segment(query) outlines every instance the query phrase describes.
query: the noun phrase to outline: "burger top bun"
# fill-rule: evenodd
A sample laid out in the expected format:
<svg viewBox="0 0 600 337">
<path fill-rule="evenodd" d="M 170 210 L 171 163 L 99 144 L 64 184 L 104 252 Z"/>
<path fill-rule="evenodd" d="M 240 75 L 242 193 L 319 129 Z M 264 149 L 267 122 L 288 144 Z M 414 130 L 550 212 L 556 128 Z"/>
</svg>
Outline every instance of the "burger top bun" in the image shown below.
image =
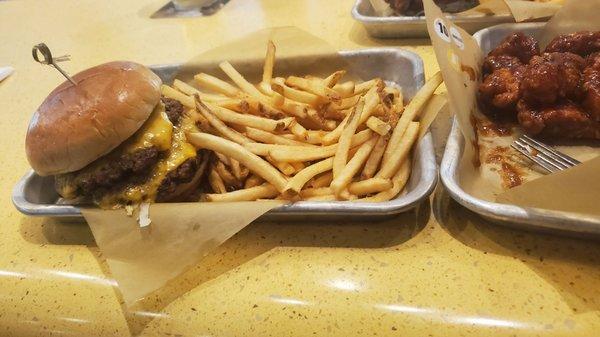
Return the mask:
<svg viewBox="0 0 600 337">
<path fill-rule="evenodd" d="M 51 92 L 34 114 L 29 126 L 26 138 L 26 152 L 29 163 L 36 172 L 42 176 L 53 175 L 75 171 L 82 168 L 111 151 L 135 133 L 148 118 L 159 101 L 161 81 L 159 77 L 143 65 L 125 61 L 117 61 L 100 65 L 83 71 L 73 76 L 76 86 L 66 81 Z"/>
</svg>

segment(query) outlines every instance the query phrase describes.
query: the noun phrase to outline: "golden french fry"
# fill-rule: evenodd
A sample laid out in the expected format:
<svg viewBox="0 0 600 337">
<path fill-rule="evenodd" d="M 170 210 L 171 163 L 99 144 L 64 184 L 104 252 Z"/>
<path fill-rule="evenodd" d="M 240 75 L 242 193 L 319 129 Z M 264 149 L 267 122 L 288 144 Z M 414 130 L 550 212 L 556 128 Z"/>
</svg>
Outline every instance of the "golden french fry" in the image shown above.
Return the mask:
<svg viewBox="0 0 600 337">
<path fill-rule="evenodd" d="M 332 144 L 332 145 L 320 147 L 293 146 L 273 145 L 279 147 L 269 151 L 270 156 L 277 161 L 286 162 L 303 161 L 312 161 L 334 156 L 337 150 L 338 144 Z M 358 146 L 371 138 L 373 132 L 369 129 L 366 129 L 352 136 L 350 147 Z"/>
<path fill-rule="evenodd" d="M 317 106 L 322 103 L 322 99 L 318 96 L 309 92 L 298 90 L 294 88 L 290 87 L 285 84 L 285 80 L 281 78 L 277 78 L 272 80 L 271 84 L 272 90 L 289 99 L 296 102 L 301 103 L 308 104 L 312 106 Z"/>
<path fill-rule="evenodd" d="M 239 161 L 235 160 L 236 159 L 231 159 L 230 162 L 231 171 L 238 181 L 242 181 L 242 174 L 241 167 Z"/>
<path fill-rule="evenodd" d="M 366 92 L 370 89 L 375 86 L 378 87 L 383 87 L 384 85 L 383 81 L 379 78 L 377 78 L 364 82 L 355 84 L 355 88 L 354 93 L 357 94 L 361 94 Z"/>
<path fill-rule="evenodd" d="M 314 146 L 314 145 L 292 139 L 290 139 L 274 134 L 261 130 L 249 127 L 246 127 L 246 136 L 256 141 L 269 144 L 289 145 L 304 146 Z"/>
<path fill-rule="evenodd" d="M 284 192 L 287 184 L 287 179 L 276 169 L 266 161 L 245 149 L 244 147 L 232 141 L 208 134 L 202 133 L 187 133 L 188 141 L 196 147 L 208 149 L 222 154 L 238 161 L 252 172 L 260 176 L 275 187 L 280 192 Z"/>
<path fill-rule="evenodd" d="M 377 118 L 377 117 L 372 116 L 367 120 L 366 124 L 370 129 L 382 136 L 386 135 L 390 130 L 391 126 L 387 123 Z"/>
<path fill-rule="evenodd" d="M 210 125 L 216 129 L 220 134 L 228 139 L 233 141 L 239 144 L 243 144 L 251 141 L 250 139 L 238 132 L 230 128 L 226 125 L 203 103 L 199 99 L 196 95 L 196 107 L 199 112 L 209 121 Z"/>
<path fill-rule="evenodd" d="M 182 103 L 185 107 L 191 108 L 195 108 L 194 98 L 187 95 L 173 88 L 163 84 L 162 86 L 161 84 L 161 93 L 163 96 L 177 100 Z"/>
<path fill-rule="evenodd" d="M 296 121 L 297 122 L 291 123 L 291 125 L 289 127 L 290 132 L 300 139 L 306 139 L 307 137 L 307 130 L 300 124 Z"/>
<path fill-rule="evenodd" d="M 305 138 L 306 143 L 313 144 L 322 144 L 323 142 L 323 138 L 326 134 L 326 132 L 321 130 L 307 130 L 306 139 Z"/>
<path fill-rule="evenodd" d="M 440 71 L 438 72 L 428 80 L 425 84 L 416 94 L 407 106 L 395 127 L 390 138 L 389 144 L 398 144 L 400 139 L 405 132 L 408 126 L 419 114 L 423 107 L 431 97 L 437 88 L 442 83 L 443 79 Z M 389 161 L 391 155 L 396 151 L 395 147 L 388 146 L 384 154 L 383 161 L 384 164 Z"/>
<path fill-rule="evenodd" d="M 417 139 L 423 138 L 426 133 L 440 111 L 445 108 L 447 104 L 447 100 L 444 96 L 436 94 L 431 98 L 423 109 L 420 118 L 420 130 Z"/>
<path fill-rule="evenodd" d="M 341 172 L 347 162 L 349 149 L 350 151 L 352 137 L 356 132 L 364 106 L 364 102 L 362 99 L 351 113 L 347 122 L 340 136 L 335 155 L 333 165 L 334 182 Z M 341 190 L 336 190 L 338 195 Z"/>
<path fill-rule="evenodd" d="M 315 109 L 311 108 L 310 108 L 306 110 L 308 118 L 309 121 L 313 123 L 316 127 L 320 129 L 324 129 L 325 127 L 325 120 Z"/>
<path fill-rule="evenodd" d="M 275 59 L 276 48 L 274 43 L 270 39 L 267 44 L 267 49 L 263 68 L 262 83 L 270 83 L 272 78 Z"/>
<path fill-rule="evenodd" d="M 367 159 L 377 140 L 377 137 L 372 137 L 370 140 L 362 144 L 350 161 L 341 168 L 341 170 L 337 173 L 333 171 L 334 178 L 331 184 L 331 188 L 336 196 L 340 196 L 342 192 L 350 183 L 352 179 L 360 169 Z M 335 170 L 335 157 L 333 167 Z"/>
<path fill-rule="evenodd" d="M 321 174 L 315 177 L 311 180 L 310 185 L 313 188 L 329 187 L 333 179 L 333 173 L 330 171 Z"/>
<path fill-rule="evenodd" d="M 340 122 L 336 128 L 328 133 L 324 136 L 322 138 L 322 143 L 326 145 L 329 145 L 334 143 L 337 142 L 341 135 L 352 113 L 348 113 L 344 119 Z M 351 112 L 354 111 L 353 109 Z"/>
<path fill-rule="evenodd" d="M 286 176 L 290 176 L 295 173 L 295 169 L 294 168 L 290 163 L 284 162 L 278 162 L 274 160 L 268 156 L 266 156 L 267 161 L 269 162 L 281 172 Z"/>
<path fill-rule="evenodd" d="M 267 96 L 272 96 L 274 92 L 273 91 L 271 86 L 269 82 L 261 82 L 257 86 L 261 93 Z"/>
<path fill-rule="evenodd" d="M 410 176 L 411 166 L 411 161 L 407 159 L 401 164 L 399 169 L 396 173 L 392 179 L 393 185 L 391 189 L 380 192 L 373 196 L 361 199 L 357 199 L 356 201 L 371 202 L 381 202 L 391 200 L 399 194 L 406 184 Z"/>
<path fill-rule="evenodd" d="M 214 168 L 210 170 L 209 175 L 209 183 L 214 193 L 227 193 L 225 185 L 223 181 L 215 169 Z"/>
<path fill-rule="evenodd" d="M 334 130 L 337 126 L 337 124 L 335 120 L 329 120 L 325 119 L 323 125 L 325 130 Z"/>
<path fill-rule="evenodd" d="M 320 81 L 317 79 L 309 79 L 293 76 L 291 76 L 286 79 L 285 83 L 290 86 L 294 87 L 310 92 L 323 98 L 329 101 L 340 101 L 341 99 L 340 95 L 332 89 L 326 86 Z"/>
<path fill-rule="evenodd" d="M 319 196 L 333 195 L 333 190 L 329 187 L 322 187 L 318 188 L 309 188 L 301 190 L 299 194 L 303 198 L 309 198 Z"/>
<path fill-rule="evenodd" d="M 325 85 L 326 86 L 330 88 L 333 88 L 346 73 L 346 71 L 344 70 L 338 70 L 340 71 L 336 71 L 323 80 Z"/>
<path fill-rule="evenodd" d="M 289 115 L 297 117 L 302 119 L 307 117 L 309 106 L 294 102 L 286 98 L 280 94 L 275 91 L 271 97 L 272 104 L 279 108 L 283 111 Z"/>
<path fill-rule="evenodd" d="M 392 188 L 393 184 L 390 179 L 374 178 L 369 179 L 351 183 L 348 188 L 349 192 L 354 195 L 361 196 L 381 192 Z"/>
<path fill-rule="evenodd" d="M 204 73 L 201 73 L 194 76 L 194 80 L 201 86 L 213 91 L 232 97 L 237 96 L 241 91 L 230 84 L 215 77 Z"/>
<path fill-rule="evenodd" d="M 212 152 L 215 154 L 219 161 L 223 162 L 225 165 L 230 166 L 231 166 L 231 164 L 230 159 L 223 155 L 217 152 Z"/>
<path fill-rule="evenodd" d="M 378 140 L 371 152 L 364 166 L 361 176 L 364 179 L 372 178 L 378 168 L 384 152 L 389 138 L 388 136 L 379 136 Z"/>
<path fill-rule="evenodd" d="M 401 163 L 406 160 L 409 153 L 418 136 L 419 128 L 419 122 L 411 122 L 408 127 L 405 133 L 398 143 L 399 144 L 393 144 L 390 139 L 387 148 L 394 146 L 395 150 L 387 162 L 383 161 L 380 169 L 375 176 L 379 178 L 391 178 L 398 169 Z"/>
<path fill-rule="evenodd" d="M 291 165 L 293 166 L 295 171 L 297 172 L 305 168 L 306 167 L 303 162 L 290 162 L 290 166 Z"/>
<path fill-rule="evenodd" d="M 340 121 L 341 121 L 350 113 L 351 109 L 339 110 L 325 108 L 323 112 L 323 117 L 329 119 Z"/>
<path fill-rule="evenodd" d="M 205 93 L 200 91 L 194 87 L 182 81 L 175 79 L 173 83 L 173 87 L 178 90 L 187 95 L 192 97 L 196 94 L 198 94 L 202 100 L 212 102 L 218 102 L 229 99 L 227 97 L 219 95 Z"/>
<path fill-rule="evenodd" d="M 329 106 L 328 105 L 328 109 L 343 110 L 351 108 L 355 106 L 358 102 L 358 100 L 363 96 L 359 95 L 356 95 L 341 99 L 339 102 L 331 102 Z"/>
<path fill-rule="evenodd" d="M 223 122 L 241 125 L 268 131 L 280 131 L 286 129 L 293 120 L 289 118 L 279 120 L 275 120 L 248 114 L 241 114 L 225 108 L 207 103 L 206 106 L 210 108 L 214 115 L 218 117 Z"/>
<path fill-rule="evenodd" d="M 244 185 L 244 188 L 248 188 L 257 186 L 262 184 L 265 181 L 261 177 L 254 174 L 252 174 L 246 181 Z"/>
<path fill-rule="evenodd" d="M 327 171 L 331 170 L 333 163 L 333 158 L 328 158 L 318 162 L 307 167 L 294 175 L 288 182 L 285 188 L 286 191 L 291 190 L 299 192 L 302 188 L 310 179 L 319 174 Z"/>
<path fill-rule="evenodd" d="M 303 200 L 312 201 L 336 201 L 337 199 L 335 195 L 331 194 L 329 195 L 325 195 L 309 197 Z"/>
<path fill-rule="evenodd" d="M 248 94 L 256 98 L 263 98 L 267 99 L 257 88 L 246 80 L 228 61 L 224 61 L 219 64 L 219 66 L 221 69 L 238 87 Z"/>
<path fill-rule="evenodd" d="M 229 186 L 234 186 L 239 187 L 239 181 L 234 177 L 232 173 L 228 171 L 223 162 L 219 161 L 217 161 L 214 166 L 215 171 L 217 172 L 225 184 Z"/>
<path fill-rule="evenodd" d="M 220 194 L 207 194 L 203 195 L 203 199 L 210 202 L 224 202 L 247 201 L 253 201 L 259 199 L 268 198 L 272 198 L 278 195 L 279 193 L 273 185 L 267 183 L 262 185 Z"/>
<path fill-rule="evenodd" d="M 351 97 L 352 96 L 356 94 L 354 93 L 355 87 L 355 82 L 351 81 L 350 81 L 340 84 L 336 84 L 332 89 L 336 91 L 343 98 Z"/>
<path fill-rule="evenodd" d="M 362 114 L 361 113 L 359 124 L 362 124 L 366 122 L 380 102 L 380 97 L 376 87 L 372 87 L 364 96 L 365 105 Z"/>
</svg>

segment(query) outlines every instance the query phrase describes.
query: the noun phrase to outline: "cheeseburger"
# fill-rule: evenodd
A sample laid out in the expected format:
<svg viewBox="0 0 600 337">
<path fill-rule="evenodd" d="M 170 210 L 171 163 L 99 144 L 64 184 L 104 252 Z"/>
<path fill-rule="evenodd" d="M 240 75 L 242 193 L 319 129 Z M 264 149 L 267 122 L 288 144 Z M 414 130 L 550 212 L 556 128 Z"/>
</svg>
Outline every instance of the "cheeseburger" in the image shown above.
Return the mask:
<svg viewBox="0 0 600 337">
<path fill-rule="evenodd" d="M 151 202 L 184 201 L 195 191 L 201 181 L 208 156 L 196 150 L 185 138 L 185 129 L 194 123 L 185 116 L 182 104 L 178 101 L 160 97 L 161 79 L 148 68 L 132 62 L 119 61 L 103 64 L 83 71 L 73 76 L 76 86 L 66 81 L 52 91 L 36 111 L 30 123 L 26 139 L 26 151 L 28 160 L 33 169 L 41 176 L 54 176 L 56 189 L 63 198 L 73 202 L 93 202 L 104 208 L 116 208 L 124 205 Z"/>
</svg>

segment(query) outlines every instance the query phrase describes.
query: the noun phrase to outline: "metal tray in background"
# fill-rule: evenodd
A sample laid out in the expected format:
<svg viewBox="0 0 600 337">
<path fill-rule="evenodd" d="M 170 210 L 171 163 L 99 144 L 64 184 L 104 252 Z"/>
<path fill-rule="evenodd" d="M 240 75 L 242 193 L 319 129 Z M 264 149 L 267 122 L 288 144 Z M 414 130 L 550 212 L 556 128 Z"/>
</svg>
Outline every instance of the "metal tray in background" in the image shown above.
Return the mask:
<svg viewBox="0 0 600 337">
<path fill-rule="evenodd" d="M 369 35 L 378 38 L 404 38 L 429 37 L 424 16 L 392 16 L 386 17 L 376 16 L 369 0 L 357 0 L 351 12 L 353 17 L 364 25 Z M 483 28 L 503 23 L 514 23 L 514 18 L 510 15 L 476 16 L 469 17 L 446 14 L 447 18 L 471 34 Z"/>
<path fill-rule="evenodd" d="M 464 139 L 457 121 L 455 118 L 440 167 L 440 177 L 450 196 L 463 206 L 491 220 L 516 227 L 522 227 L 535 230 L 542 230 L 554 232 L 569 232 L 584 235 L 600 235 L 600 219 L 585 215 L 535 208 L 525 208 L 512 205 L 490 202 L 473 196 L 462 189 L 459 176 L 460 164 L 465 144 Z M 543 27 L 544 23 L 528 23 L 524 24 L 505 24 L 485 29 L 475 34 L 475 38 L 485 54 L 495 47 L 507 35 L 516 31 L 521 31 L 529 35 L 535 36 Z"/>
<path fill-rule="evenodd" d="M 416 151 L 414 151 L 412 172 L 404 193 L 393 200 L 381 203 L 337 202 L 315 202 L 303 201 L 279 207 L 270 211 L 261 217 L 261 220 L 299 220 L 353 219 L 359 217 L 385 217 L 412 209 L 431 194 L 437 182 L 437 168 L 431 134 L 429 132 L 417 145 Z M 417 54 L 397 48 L 383 48 L 355 51 L 344 51 L 339 54 L 348 62 L 356 75 L 365 79 L 379 77 L 390 83 L 394 83 L 402 87 L 405 98 L 411 98 L 424 83 L 424 72 L 422 60 Z M 81 211 L 76 206 L 64 205 L 57 205 L 58 196 L 54 190 L 52 177 L 41 177 L 30 171 L 14 187 L 12 198 L 17 209 L 26 215 L 82 219 Z M 186 76 L 203 71 L 210 73 L 219 73 L 217 65 L 209 64 L 184 68 L 178 65 L 164 65 L 151 67 L 166 83 L 171 83 L 175 76 L 186 80 Z M 323 71 L 334 71 L 335 64 L 339 64 L 330 56 L 315 56 L 296 59 L 278 59 L 278 74 L 297 73 L 293 66 L 308 62 Z M 251 79 L 262 69 L 262 60 L 235 63 L 236 67 Z"/>
</svg>

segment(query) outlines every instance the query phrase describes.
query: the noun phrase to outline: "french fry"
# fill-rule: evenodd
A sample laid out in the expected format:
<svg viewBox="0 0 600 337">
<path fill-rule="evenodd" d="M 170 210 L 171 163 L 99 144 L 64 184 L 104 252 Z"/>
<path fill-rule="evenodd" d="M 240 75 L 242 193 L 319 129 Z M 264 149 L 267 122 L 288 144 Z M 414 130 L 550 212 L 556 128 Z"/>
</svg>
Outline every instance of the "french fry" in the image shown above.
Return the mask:
<svg viewBox="0 0 600 337">
<path fill-rule="evenodd" d="M 271 97 L 271 102 L 277 107 L 289 115 L 302 119 L 307 118 L 308 112 L 309 107 L 300 103 L 294 102 L 286 98 L 280 94 L 275 91 Z"/>
<path fill-rule="evenodd" d="M 370 129 L 382 136 L 386 135 L 390 130 L 391 126 L 387 123 L 377 118 L 377 117 L 372 116 L 367 120 L 366 124 Z"/>
<path fill-rule="evenodd" d="M 256 98 L 266 98 L 257 88 L 246 80 L 228 61 L 224 61 L 219 64 L 219 66 L 234 83 L 243 91 L 252 96 Z"/>
<path fill-rule="evenodd" d="M 336 201 L 337 199 L 335 195 L 331 194 L 329 195 L 324 195 L 309 197 L 304 200 L 311 201 Z"/>
<path fill-rule="evenodd" d="M 277 78 L 272 80 L 271 84 L 272 90 L 289 99 L 296 102 L 310 105 L 314 107 L 322 103 L 322 99 L 318 96 L 314 94 L 304 91 L 298 90 L 294 88 L 290 87 L 285 84 L 285 80 L 281 78 Z"/>
<path fill-rule="evenodd" d="M 365 123 L 372 114 L 375 109 L 381 101 L 380 100 L 379 94 L 376 87 L 372 87 L 364 96 L 365 105 L 362 114 L 361 113 L 359 124 Z"/>
<path fill-rule="evenodd" d="M 336 85 L 341 78 L 346 74 L 346 70 L 338 70 L 340 71 L 336 71 L 323 80 L 326 87 L 332 88 Z"/>
<path fill-rule="evenodd" d="M 294 168 L 290 163 L 284 162 L 278 162 L 274 160 L 268 156 L 266 156 L 267 161 L 269 162 L 281 172 L 286 176 L 290 176 L 295 173 L 295 169 Z"/>
<path fill-rule="evenodd" d="M 333 170 L 334 182 L 347 162 L 349 149 L 350 150 L 352 138 L 356 131 L 364 106 L 364 102 L 362 99 L 351 113 L 339 139 L 336 150 L 333 165 Z M 338 196 L 341 190 L 334 190 Z"/>
<path fill-rule="evenodd" d="M 425 84 L 416 94 L 411 101 L 406 107 L 403 113 L 393 131 L 390 139 L 389 144 L 398 144 L 400 139 L 406 131 L 409 124 L 417 117 L 424 106 L 431 97 L 437 88 L 442 83 L 443 79 L 440 71 L 438 72 L 428 80 Z M 384 151 L 383 164 L 387 163 L 392 155 L 396 150 L 394 146 L 388 145 L 385 152 Z"/>
<path fill-rule="evenodd" d="M 326 86 L 320 81 L 317 79 L 309 79 L 293 76 L 291 76 L 286 79 L 285 83 L 290 86 L 298 88 L 312 93 L 326 99 L 328 101 L 340 101 L 341 99 L 340 95 L 332 89 Z"/>
<path fill-rule="evenodd" d="M 341 135 L 351 115 L 351 113 L 349 113 L 335 129 L 329 132 L 329 133 L 322 137 L 322 143 L 326 145 L 329 145 L 334 143 L 337 142 Z"/>
<path fill-rule="evenodd" d="M 273 71 L 275 60 L 276 46 L 270 39 L 267 44 L 267 49 L 263 68 L 262 83 L 270 83 L 271 79 L 272 79 Z"/>
<path fill-rule="evenodd" d="M 341 121 L 348 115 L 351 110 L 352 109 L 338 110 L 333 109 L 329 109 L 325 108 L 323 112 L 323 117 L 329 119 Z"/>
<path fill-rule="evenodd" d="M 314 146 L 314 145 L 292 139 L 290 139 L 274 134 L 261 130 L 249 127 L 246 127 L 246 136 L 256 141 L 269 144 L 291 145 L 302 146 Z"/>
<path fill-rule="evenodd" d="M 380 136 L 378 140 L 370 154 L 364 166 L 363 170 L 361 174 L 362 179 L 372 178 L 379 166 L 389 138 L 388 136 Z"/>
<path fill-rule="evenodd" d="M 244 188 L 248 188 L 257 186 L 263 183 L 265 181 L 261 177 L 254 174 L 253 174 L 248 178 L 246 180 L 244 186 Z"/>
<path fill-rule="evenodd" d="M 232 97 L 237 96 L 241 91 L 230 84 L 215 77 L 204 73 L 201 73 L 194 76 L 194 80 L 201 86 L 213 91 Z"/>
<path fill-rule="evenodd" d="M 391 189 L 380 192 L 373 196 L 361 199 L 357 199 L 356 201 L 371 202 L 381 202 L 390 200 L 398 195 L 405 185 L 410 175 L 411 168 L 411 164 L 410 160 L 405 160 L 400 166 L 399 170 L 398 170 L 392 179 L 393 185 Z"/>
<path fill-rule="evenodd" d="M 217 161 L 214 166 L 215 171 L 217 172 L 225 184 L 229 186 L 234 186 L 239 187 L 239 181 L 234 177 L 232 173 L 228 171 L 223 162 L 219 161 Z"/>
<path fill-rule="evenodd" d="M 372 137 L 370 140 L 362 144 L 349 162 L 345 164 L 337 174 L 333 171 L 334 178 L 331 184 L 331 187 L 335 195 L 339 197 L 342 192 L 350 183 L 352 179 L 360 169 L 367 159 L 377 140 L 377 137 Z M 333 167 L 335 170 L 335 157 Z M 337 159 L 337 152 L 336 157 Z"/>
<path fill-rule="evenodd" d="M 334 85 L 332 89 L 337 92 L 343 98 L 345 98 L 350 97 L 354 95 L 355 86 L 355 82 L 351 81 L 350 81 L 343 83 Z"/>
<path fill-rule="evenodd" d="M 196 147 L 208 149 L 222 154 L 238 161 L 252 172 L 260 176 L 275 187 L 280 193 L 285 191 L 287 183 L 287 179 L 276 169 L 266 161 L 254 154 L 250 152 L 240 145 L 232 141 L 208 134 L 202 133 L 187 133 L 188 141 Z"/>
<path fill-rule="evenodd" d="M 303 162 L 290 162 L 290 166 L 291 164 L 293 168 L 294 166 L 294 170 L 297 172 L 305 168 L 306 167 Z"/>
<path fill-rule="evenodd" d="M 197 109 L 201 113 L 203 117 L 207 119 L 212 127 L 213 127 L 222 135 L 226 138 L 239 144 L 243 144 L 251 141 L 250 139 L 238 132 L 230 128 L 221 121 L 206 105 L 199 100 L 197 95 L 196 105 Z"/>
<path fill-rule="evenodd" d="M 241 182 L 243 178 L 242 179 L 242 174 L 241 167 L 239 161 L 236 160 L 231 158 L 230 163 L 231 170 L 236 179 Z"/>
<path fill-rule="evenodd" d="M 331 103 L 328 107 L 328 109 L 342 110 L 349 109 L 355 106 L 358 102 L 358 100 L 363 96 L 359 95 L 356 95 L 341 99 L 339 102 L 331 102 Z"/>
<path fill-rule="evenodd" d="M 187 95 L 173 88 L 163 84 L 162 86 L 161 84 L 161 94 L 166 97 L 174 99 L 180 102 L 186 107 L 190 108 L 194 108 L 195 106 L 194 102 L 194 98 Z"/>
<path fill-rule="evenodd" d="M 173 83 L 173 87 L 178 90 L 187 95 L 193 97 L 196 93 L 200 96 L 202 100 L 212 102 L 218 102 L 229 99 L 226 97 L 219 95 L 205 93 L 200 91 L 194 87 L 182 81 L 175 79 Z"/>
<path fill-rule="evenodd" d="M 273 91 L 271 86 L 269 82 L 262 82 L 257 85 L 257 86 L 260 92 L 265 95 L 268 96 L 272 96 L 274 92 Z"/>
<path fill-rule="evenodd" d="M 323 142 L 323 138 L 326 134 L 326 132 L 321 130 L 307 130 L 305 142 L 311 144 L 322 144 Z"/>
<path fill-rule="evenodd" d="M 214 115 L 218 117 L 223 122 L 241 125 L 259 129 L 272 132 L 275 131 L 280 131 L 286 129 L 293 120 L 289 118 L 279 120 L 275 120 L 267 118 L 246 114 L 241 114 L 219 106 L 205 104 L 210 108 Z"/>
<path fill-rule="evenodd" d="M 329 120 L 325 119 L 323 125 L 325 130 L 334 130 L 337 126 L 337 125 L 336 121 L 332 120 Z"/>
<path fill-rule="evenodd" d="M 348 188 L 349 192 L 354 195 L 361 196 L 381 192 L 392 188 L 393 184 L 390 179 L 374 178 L 364 180 L 357 182 L 351 183 Z"/>
<path fill-rule="evenodd" d="M 318 162 L 307 167 L 294 175 L 288 182 L 285 188 L 286 191 L 292 190 L 296 192 L 300 192 L 302 188 L 310 179 L 319 174 L 327 171 L 331 170 L 333 163 L 333 158 L 331 157 L 324 160 Z"/>
<path fill-rule="evenodd" d="M 223 181 L 215 169 L 214 168 L 210 170 L 209 175 L 209 183 L 214 193 L 227 193 L 225 185 Z"/>
<path fill-rule="evenodd" d="M 283 162 L 306 161 L 312 161 L 334 156 L 337 150 L 338 144 L 334 144 L 322 147 L 290 146 L 279 146 L 279 147 L 269 151 L 269 154 L 274 160 Z M 352 136 L 350 147 L 358 146 L 365 142 L 371 138 L 372 132 L 370 129 L 366 129 Z"/>
<path fill-rule="evenodd" d="M 319 188 L 309 188 L 301 190 L 299 194 L 303 199 L 319 196 L 333 195 L 333 190 L 329 187 L 321 187 Z"/>
<path fill-rule="evenodd" d="M 290 132 L 300 139 L 306 139 L 307 137 L 307 130 L 300 124 L 296 121 L 297 122 L 291 123 L 291 125 L 289 127 Z"/>
<path fill-rule="evenodd" d="M 387 148 L 393 145 L 395 149 L 393 154 L 387 162 L 382 162 L 381 168 L 374 177 L 383 178 L 391 178 L 398 169 L 401 163 L 407 160 L 407 157 L 413 145 L 417 138 L 419 131 L 419 122 L 411 122 L 402 138 L 397 144 L 393 144 L 390 139 Z"/>
<path fill-rule="evenodd" d="M 383 82 L 380 78 L 376 78 L 371 80 L 364 82 L 356 84 L 355 87 L 354 93 L 357 94 L 361 94 L 366 92 L 370 89 L 375 86 L 383 86 Z"/>
<path fill-rule="evenodd" d="M 313 188 L 318 188 L 331 186 L 330 185 L 333 179 L 333 173 L 330 171 L 319 175 L 315 177 L 311 180 L 310 185 Z"/>
<path fill-rule="evenodd" d="M 277 190 L 273 185 L 267 183 L 262 185 L 220 194 L 205 194 L 203 197 L 204 200 L 211 202 L 224 202 L 247 201 L 253 201 L 258 199 L 267 198 L 273 198 L 279 194 Z"/>
<path fill-rule="evenodd" d="M 223 155 L 217 152 L 212 152 L 215 154 L 219 161 L 223 162 L 225 165 L 230 166 L 231 166 L 231 162 L 230 159 Z"/>
</svg>

